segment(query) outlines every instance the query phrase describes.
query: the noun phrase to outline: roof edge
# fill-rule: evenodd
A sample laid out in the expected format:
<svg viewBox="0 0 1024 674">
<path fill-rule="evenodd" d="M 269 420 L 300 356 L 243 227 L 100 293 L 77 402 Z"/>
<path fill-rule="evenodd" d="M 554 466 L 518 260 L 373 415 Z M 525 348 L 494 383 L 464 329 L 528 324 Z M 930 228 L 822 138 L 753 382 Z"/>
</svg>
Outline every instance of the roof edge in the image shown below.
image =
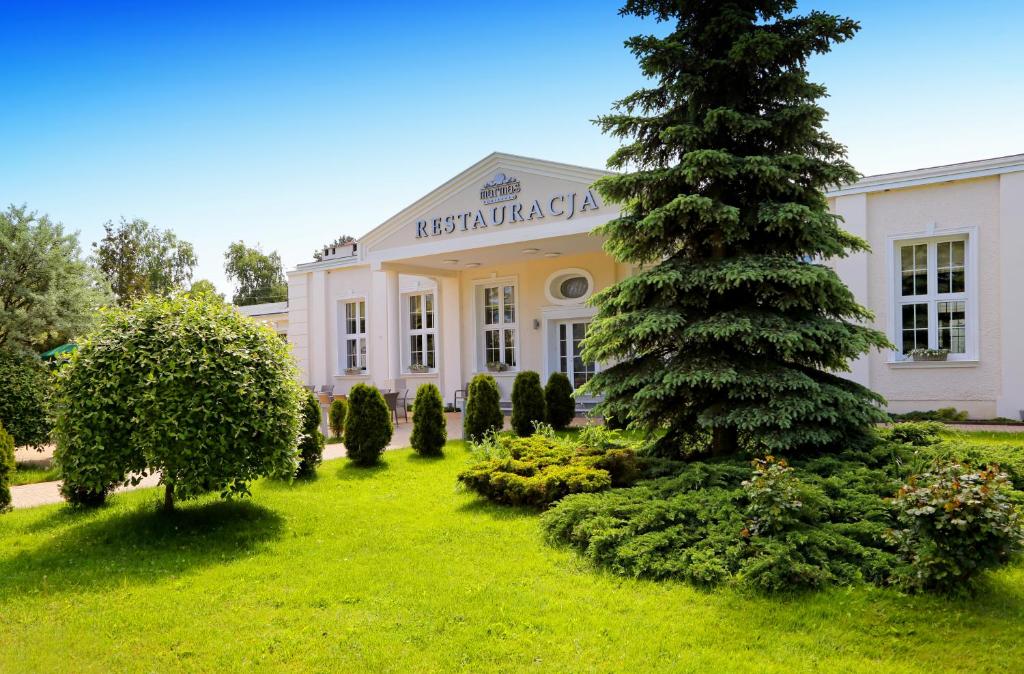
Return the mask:
<svg viewBox="0 0 1024 674">
<path fill-rule="evenodd" d="M 879 174 L 865 177 L 854 183 L 826 191 L 826 196 L 832 197 L 912 187 L 930 184 L 990 176 L 1019 171 L 1024 171 L 1024 153 L 904 171 Z"/>
</svg>

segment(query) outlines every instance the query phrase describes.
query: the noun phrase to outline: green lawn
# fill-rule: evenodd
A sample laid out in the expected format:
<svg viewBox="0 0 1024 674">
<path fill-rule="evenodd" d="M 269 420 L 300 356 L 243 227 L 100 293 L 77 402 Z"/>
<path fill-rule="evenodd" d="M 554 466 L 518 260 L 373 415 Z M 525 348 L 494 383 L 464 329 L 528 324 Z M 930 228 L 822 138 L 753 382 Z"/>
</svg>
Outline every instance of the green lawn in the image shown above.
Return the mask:
<svg viewBox="0 0 1024 674">
<path fill-rule="evenodd" d="M 455 489 L 455 475 L 466 462 L 466 450 L 454 444 L 445 460 L 423 460 L 406 451 L 387 453 L 385 466 L 369 470 L 349 468 L 343 460 L 324 463 L 316 481 L 292 484 L 259 482 L 250 501 L 226 504 L 212 497 L 186 506 L 170 519 L 155 512 L 158 495 L 153 489 L 117 496 L 101 511 L 76 513 L 55 505 L 0 516 L 0 671 L 247 671 L 253 669 L 304 671 L 786 672 L 797 671 L 878 672 L 1019 671 L 1024 655 L 1024 563 L 993 574 L 981 594 L 971 600 L 906 596 L 865 586 L 775 599 L 726 589 L 705 591 L 681 584 L 637 581 L 595 572 L 573 554 L 542 543 L 535 513 L 490 505 Z"/>
<path fill-rule="evenodd" d="M 49 462 L 32 461 L 24 462 L 16 462 L 16 469 L 12 477 L 12 486 L 51 481 L 58 479 L 58 472 L 56 468 L 49 465 Z"/>
</svg>

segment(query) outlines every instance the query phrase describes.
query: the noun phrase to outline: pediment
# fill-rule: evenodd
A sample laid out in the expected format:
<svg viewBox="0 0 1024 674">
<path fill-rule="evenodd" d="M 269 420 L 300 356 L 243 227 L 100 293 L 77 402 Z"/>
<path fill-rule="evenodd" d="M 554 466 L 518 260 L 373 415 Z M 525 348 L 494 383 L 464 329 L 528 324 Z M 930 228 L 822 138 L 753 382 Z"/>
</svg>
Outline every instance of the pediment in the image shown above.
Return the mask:
<svg viewBox="0 0 1024 674">
<path fill-rule="evenodd" d="M 520 224 L 548 224 L 557 228 L 558 224 L 606 210 L 598 195 L 591 188 L 593 182 L 609 172 L 599 170 L 499 153 L 493 153 L 429 193 L 367 234 L 360 241 L 365 253 L 374 253 L 393 248 L 450 238 L 476 238 Z"/>
</svg>

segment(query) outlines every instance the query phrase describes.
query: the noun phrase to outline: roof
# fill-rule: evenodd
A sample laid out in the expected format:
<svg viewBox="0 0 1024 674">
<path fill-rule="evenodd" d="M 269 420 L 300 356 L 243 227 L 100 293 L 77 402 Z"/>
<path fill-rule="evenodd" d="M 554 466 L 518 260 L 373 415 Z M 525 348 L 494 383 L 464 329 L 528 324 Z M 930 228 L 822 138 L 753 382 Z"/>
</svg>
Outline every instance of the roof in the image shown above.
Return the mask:
<svg viewBox="0 0 1024 674">
<path fill-rule="evenodd" d="M 1024 153 L 1006 156 L 904 171 L 867 176 L 852 184 L 825 192 L 828 197 L 832 197 L 912 187 L 931 184 L 991 176 L 1020 171 L 1024 171 Z"/>
<path fill-rule="evenodd" d="M 256 304 L 236 307 L 239 312 L 247 316 L 259 316 L 282 313 L 288 312 L 288 301 L 279 302 Z"/>
</svg>

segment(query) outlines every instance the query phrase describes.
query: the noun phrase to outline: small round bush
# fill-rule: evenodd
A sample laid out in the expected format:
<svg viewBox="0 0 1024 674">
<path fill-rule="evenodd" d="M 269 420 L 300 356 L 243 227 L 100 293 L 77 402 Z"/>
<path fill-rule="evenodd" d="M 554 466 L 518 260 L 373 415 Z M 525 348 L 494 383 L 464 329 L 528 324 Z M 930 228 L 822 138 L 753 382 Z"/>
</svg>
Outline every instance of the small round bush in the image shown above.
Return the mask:
<svg viewBox="0 0 1024 674">
<path fill-rule="evenodd" d="M 129 309 L 104 310 L 94 332 L 79 342 L 79 348 L 57 374 L 55 438 L 58 446 L 54 457 L 64 483 L 63 492 L 71 503 L 99 503 L 107 491 L 134 473 L 159 471 L 165 490 L 164 508 L 172 509 L 175 499 L 187 499 L 215 489 L 224 497 L 248 494 L 248 483 L 261 476 L 289 476 L 295 473 L 300 425 L 302 388 L 288 347 L 273 331 L 246 318 L 229 305 L 203 297 L 180 295 L 169 298 L 147 297 Z"/>
<path fill-rule="evenodd" d="M 382 453 L 392 438 L 393 428 L 391 413 L 381 393 L 377 388 L 360 383 L 355 385 L 349 393 L 349 413 L 344 436 L 344 444 L 348 458 L 355 464 L 361 466 L 370 466 L 377 463 Z"/>
<path fill-rule="evenodd" d="M 343 398 L 337 398 L 330 404 L 328 415 L 328 422 L 331 434 L 335 438 L 341 438 L 344 432 L 347 417 L 349 410 L 349 406 L 347 400 Z"/>
<path fill-rule="evenodd" d="M 46 366 L 35 354 L 8 351 L 3 348 L 0 352 L 0 420 L 19 446 L 42 447 L 49 439 L 51 424 L 47 411 L 47 399 L 51 391 L 51 378 Z"/>
<path fill-rule="evenodd" d="M 501 431 L 504 423 L 504 417 L 500 408 L 500 394 L 496 381 L 492 376 L 485 374 L 478 374 L 470 381 L 463 425 L 463 434 L 465 439 L 474 442 L 480 442 L 489 433 Z"/>
<path fill-rule="evenodd" d="M 575 416 L 575 401 L 572 396 L 573 388 L 567 376 L 561 372 L 554 372 L 550 375 L 544 390 L 544 395 L 546 407 L 546 420 L 555 430 L 562 430 L 569 426 Z"/>
<path fill-rule="evenodd" d="M 540 385 L 540 375 L 531 370 L 526 370 L 516 375 L 516 379 L 512 384 L 512 429 L 518 436 L 523 437 L 533 435 L 537 422 L 544 421 L 545 414 L 544 395 L 544 390 Z"/>
<path fill-rule="evenodd" d="M 447 434 L 443 403 L 439 389 L 434 384 L 428 383 L 420 386 L 417 391 L 413 407 L 413 429 L 411 437 L 411 444 L 414 450 L 424 456 L 439 456 L 443 454 L 443 448 L 447 440 Z"/>
<path fill-rule="evenodd" d="M 322 462 L 324 443 L 324 438 L 320 430 L 322 413 L 318 396 L 304 388 L 305 398 L 303 406 L 302 436 L 299 442 L 299 465 L 295 475 L 299 477 L 309 477 L 315 475 L 317 466 Z"/>
<path fill-rule="evenodd" d="M 14 445 L 14 439 L 4 428 L 2 422 L 0 422 L 0 514 L 11 507 L 11 498 L 10 485 L 15 468 Z"/>
</svg>

